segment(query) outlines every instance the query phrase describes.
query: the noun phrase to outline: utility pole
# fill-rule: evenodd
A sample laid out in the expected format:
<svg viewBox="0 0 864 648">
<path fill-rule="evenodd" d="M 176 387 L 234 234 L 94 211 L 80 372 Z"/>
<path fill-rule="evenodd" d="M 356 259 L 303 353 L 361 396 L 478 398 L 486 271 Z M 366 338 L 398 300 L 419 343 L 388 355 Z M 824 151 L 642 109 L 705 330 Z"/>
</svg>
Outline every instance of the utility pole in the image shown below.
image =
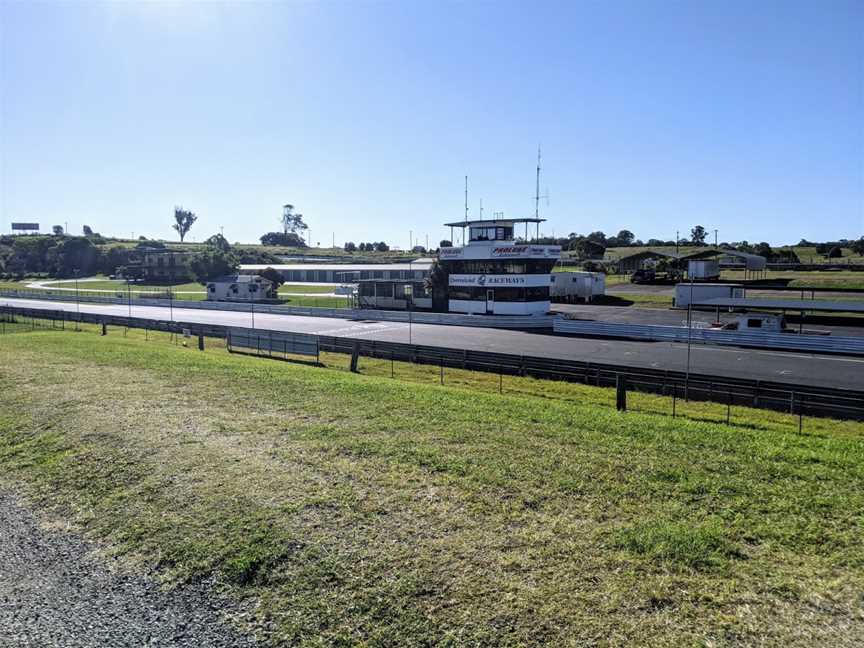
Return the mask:
<svg viewBox="0 0 864 648">
<path fill-rule="evenodd" d="M 220 224 L 220 234 L 224 240 L 224 226 L 221 226 Z"/>
<path fill-rule="evenodd" d="M 676 237 L 675 242 L 676 256 L 679 252 L 679 244 L 680 234 L 678 230 L 676 230 Z"/>
<path fill-rule="evenodd" d="M 715 233 L 714 240 L 715 238 L 714 245 L 716 248 L 718 244 L 718 229 L 714 229 L 714 235 Z"/>
<path fill-rule="evenodd" d="M 693 278 L 690 276 L 690 283 L 688 309 L 687 320 L 688 331 L 687 344 L 687 354 L 685 380 L 685 401 L 689 401 L 689 379 L 691 354 L 692 332 L 692 312 L 693 290 Z"/>
<path fill-rule="evenodd" d="M 413 248 L 413 230 L 409 230 L 409 251 L 414 249 Z"/>
</svg>

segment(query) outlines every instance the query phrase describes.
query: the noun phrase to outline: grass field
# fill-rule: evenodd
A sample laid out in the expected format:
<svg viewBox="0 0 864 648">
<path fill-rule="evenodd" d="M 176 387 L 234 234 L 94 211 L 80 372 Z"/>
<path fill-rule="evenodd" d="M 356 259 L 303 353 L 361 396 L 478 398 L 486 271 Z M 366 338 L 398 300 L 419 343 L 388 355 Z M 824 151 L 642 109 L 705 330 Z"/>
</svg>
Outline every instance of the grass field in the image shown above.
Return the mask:
<svg viewBox="0 0 864 648">
<path fill-rule="evenodd" d="M 285 284 L 279 288 L 280 299 L 287 305 L 333 308 L 343 308 L 349 306 L 346 297 L 323 296 L 323 293 L 333 293 L 334 287 L 300 284 Z M 127 285 L 124 281 L 105 279 L 104 280 L 80 282 L 78 294 L 102 297 L 127 294 Z M 206 296 L 205 287 L 198 283 L 190 282 L 169 286 L 175 300 L 203 300 Z M 166 294 L 169 287 L 164 284 L 133 283 L 129 289 L 133 295 L 153 296 Z M 0 282 L 0 289 L 27 290 L 25 291 L 39 290 L 26 287 L 31 281 L 26 280 L 19 282 Z M 44 290 L 58 292 L 57 287 L 68 288 L 73 284 L 65 283 L 47 282 Z M 75 292 L 64 290 L 61 294 L 67 294 L 74 300 Z M 104 291 L 114 291 L 109 293 Z"/>
<path fill-rule="evenodd" d="M 795 287 L 809 287 L 847 289 L 864 289 L 864 271 L 851 271 L 844 270 L 840 271 L 767 271 L 762 278 L 769 280 L 790 280 L 789 285 Z M 724 270 L 721 274 L 721 279 L 731 281 L 743 281 L 744 277 L 743 271 Z"/>
<path fill-rule="evenodd" d="M 437 368 L 396 368 L 406 381 L 388 379 L 389 363 L 360 361 L 369 375 L 230 355 L 214 346 L 203 353 L 114 329 L 106 339 L 83 332 L 21 332 L 0 337 L 0 485 L 22 492 L 52 515 L 66 518 L 134 566 L 161 574 L 168 583 L 216 574 L 229 594 L 255 602 L 255 621 L 275 640 L 304 645 L 669 645 L 859 645 L 864 639 L 861 592 L 864 585 L 864 453 L 861 425 L 810 420 L 803 436 L 779 414 L 753 412 L 735 426 L 613 411 L 607 391 L 538 381 L 510 382 L 503 396 L 449 372 L 453 386 L 436 386 Z"/>
</svg>

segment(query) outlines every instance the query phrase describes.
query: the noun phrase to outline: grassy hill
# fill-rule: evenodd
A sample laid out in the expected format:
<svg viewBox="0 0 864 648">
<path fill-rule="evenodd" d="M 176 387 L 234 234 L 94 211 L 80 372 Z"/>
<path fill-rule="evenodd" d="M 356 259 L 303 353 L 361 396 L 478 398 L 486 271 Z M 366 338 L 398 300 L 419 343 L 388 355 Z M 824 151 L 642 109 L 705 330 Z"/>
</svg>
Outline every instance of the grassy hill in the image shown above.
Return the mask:
<svg viewBox="0 0 864 648">
<path fill-rule="evenodd" d="M 864 639 L 861 592 L 864 587 L 864 430 L 860 424 L 815 421 L 806 434 L 776 423 L 774 413 L 735 426 L 616 411 L 592 400 L 489 393 L 230 355 L 218 347 L 202 352 L 130 335 L 38 332 L 0 335 L 0 487 L 21 491 L 33 505 L 71 522 L 137 569 L 154 570 L 169 583 L 214 575 L 229 595 L 255 603 L 250 622 L 273 641 L 308 646 L 773 645 L 861 645 Z"/>
</svg>

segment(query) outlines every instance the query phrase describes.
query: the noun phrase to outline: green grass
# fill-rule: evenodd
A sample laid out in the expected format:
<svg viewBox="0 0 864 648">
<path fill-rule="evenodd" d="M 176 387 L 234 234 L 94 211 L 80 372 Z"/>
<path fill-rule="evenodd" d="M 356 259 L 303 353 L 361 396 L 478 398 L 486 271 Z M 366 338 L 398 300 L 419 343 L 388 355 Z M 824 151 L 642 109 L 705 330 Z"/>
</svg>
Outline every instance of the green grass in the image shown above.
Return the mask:
<svg viewBox="0 0 864 648">
<path fill-rule="evenodd" d="M 303 284 L 283 284 L 279 289 L 279 293 L 307 293 L 311 294 L 320 293 L 332 293 L 335 289 L 336 285 L 327 285 L 323 286 Z"/>
<path fill-rule="evenodd" d="M 167 344 L 167 338 L 113 328 L 105 339 L 89 333 L 27 331 L 21 333 L 0 335 L 0 485 L 18 490 L 51 515 L 65 517 L 131 565 L 161 574 L 168 584 L 215 574 L 228 594 L 254 602 L 254 622 L 270 629 L 271 639 L 299 645 L 491 645 L 859 645 L 864 638 L 860 593 L 864 584 L 864 444 L 861 424 L 808 420 L 802 435 L 783 414 L 736 409 L 735 426 L 640 413 L 615 413 L 608 390 L 508 377 L 503 396 L 489 390 L 498 378 L 448 370 L 445 387 L 437 386 L 438 368 L 395 366 L 401 381 L 386 378 L 389 362 L 360 360 L 366 374 L 230 355 L 213 344 L 204 352 Z M 649 407 L 662 399 L 634 397 L 634 404 Z M 345 367 L 345 355 L 324 360 Z"/>
<path fill-rule="evenodd" d="M 770 280 L 790 280 L 789 285 L 795 287 L 812 287 L 844 289 L 864 289 L 864 271 L 851 271 L 847 270 L 835 271 L 769 271 L 762 274 L 760 278 Z M 721 274 L 721 279 L 729 281 L 744 281 L 744 272 L 735 270 L 724 270 Z"/>
</svg>

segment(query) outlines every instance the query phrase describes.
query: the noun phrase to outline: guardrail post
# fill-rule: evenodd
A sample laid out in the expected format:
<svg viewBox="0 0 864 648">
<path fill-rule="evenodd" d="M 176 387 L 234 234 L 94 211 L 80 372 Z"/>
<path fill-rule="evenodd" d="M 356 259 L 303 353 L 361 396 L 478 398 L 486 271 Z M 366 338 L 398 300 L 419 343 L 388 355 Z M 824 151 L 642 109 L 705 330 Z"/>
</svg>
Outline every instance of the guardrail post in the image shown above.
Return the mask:
<svg viewBox="0 0 864 648">
<path fill-rule="evenodd" d="M 619 411 L 626 411 L 627 408 L 626 403 L 626 377 L 620 374 L 616 374 L 616 409 Z"/>
</svg>

